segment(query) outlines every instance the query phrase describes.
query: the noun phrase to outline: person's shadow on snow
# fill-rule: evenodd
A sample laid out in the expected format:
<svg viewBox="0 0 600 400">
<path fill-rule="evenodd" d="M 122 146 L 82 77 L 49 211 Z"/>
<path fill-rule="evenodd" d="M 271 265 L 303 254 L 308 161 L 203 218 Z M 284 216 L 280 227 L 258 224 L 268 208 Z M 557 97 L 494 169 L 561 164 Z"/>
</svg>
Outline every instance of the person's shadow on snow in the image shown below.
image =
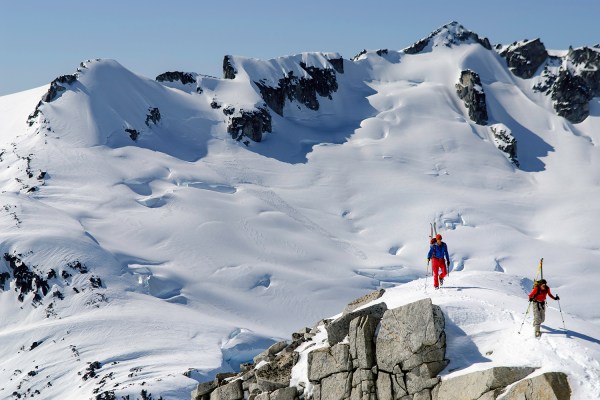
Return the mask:
<svg viewBox="0 0 600 400">
<path fill-rule="evenodd" d="M 593 343 L 600 344 L 600 339 L 589 336 L 572 330 L 556 329 L 548 327 L 544 325 L 540 325 L 547 331 L 542 334 L 559 335 L 566 335 L 567 338 L 577 338 L 588 341 Z"/>
</svg>

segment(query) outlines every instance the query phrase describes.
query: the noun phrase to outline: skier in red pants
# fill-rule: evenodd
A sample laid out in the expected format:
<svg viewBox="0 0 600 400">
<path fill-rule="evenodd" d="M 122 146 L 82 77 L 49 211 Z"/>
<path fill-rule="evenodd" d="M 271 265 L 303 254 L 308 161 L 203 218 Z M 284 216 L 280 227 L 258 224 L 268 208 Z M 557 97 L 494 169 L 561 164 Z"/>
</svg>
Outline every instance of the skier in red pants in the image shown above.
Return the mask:
<svg viewBox="0 0 600 400">
<path fill-rule="evenodd" d="M 439 290 L 439 286 L 443 284 L 444 279 L 447 275 L 447 270 L 446 263 L 449 268 L 450 262 L 447 246 L 442 240 L 442 235 L 438 234 L 436 236 L 436 242 L 431 245 L 427 258 L 428 264 L 431 259 L 433 259 L 432 265 L 432 269 L 434 280 L 434 288 Z M 441 274 L 439 274 L 439 269 L 441 269 Z M 439 283 L 438 280 L 438 273 L 439 275 Z"/>
</svg>

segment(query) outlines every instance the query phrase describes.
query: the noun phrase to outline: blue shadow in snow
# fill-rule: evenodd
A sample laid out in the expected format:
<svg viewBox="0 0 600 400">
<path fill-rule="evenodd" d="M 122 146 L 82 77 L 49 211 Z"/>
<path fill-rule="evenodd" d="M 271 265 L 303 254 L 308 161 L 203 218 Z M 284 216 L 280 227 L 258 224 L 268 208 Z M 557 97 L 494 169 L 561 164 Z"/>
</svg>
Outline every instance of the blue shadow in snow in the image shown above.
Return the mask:
<svg viewBox="0 0 600 400">
<path fill-rule="evenodd" d="M 545 165 L 541 159 L 546 156 L 551 152 L 555 151 L 554 147 L 545 142 L 542 138 L 532 131 L 528 129 L 515 120 L 492 95 L 485 99 L 488 103 L 488 109 L 490 112 L 489 124 L 501 122 L 511 129 L 513 135 L 517 142 L 517 156 L 519 163 L 519 169 L 528 172 L 539 172 L 545 170 Z"/>
<path fill-rule="evenodd" d="M 459 326 L 455 324 L 448 318 L 446 318 L 446 325 L 445 329 L 447 341 L 446 358 L 450 360 L 450 364 L 446 367 L 445 371 L 449 373 L 466 368 L 476 363 L 490 362 L 491 360 L 482 355 L 475 344 L 471 339 L 468 334 L 463 331 Z"/>
</svg>

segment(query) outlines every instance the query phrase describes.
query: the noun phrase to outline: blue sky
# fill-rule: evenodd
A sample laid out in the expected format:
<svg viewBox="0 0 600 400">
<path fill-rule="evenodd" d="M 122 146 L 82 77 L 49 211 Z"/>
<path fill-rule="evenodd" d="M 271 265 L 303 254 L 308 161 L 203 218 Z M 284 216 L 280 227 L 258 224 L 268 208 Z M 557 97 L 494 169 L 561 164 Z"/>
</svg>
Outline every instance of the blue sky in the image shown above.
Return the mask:
<svg viewBox="0 0 600 400">
<path fill-rule="evenodd" d="M 92 58 L 113 58 L 134 72 L 152 78 L 165 71 L 178 70 L 221 76 L 222 59 L 225 53 L 265 59 L 308 51 L 334 51 L 349 59 L 363 49 L 403 49 L 446 23 L 455 20 L 482 36 L 488 37 L 492 44 L 507 44 L 517 40 L 540 37 L 548 49 L 563 49 L 600 43 L 600 0 L 559 0 L 449 1 L 353 0 L 339 1 L 231 0 L 227 1 L 155 0 L 104 0 L 100 1 L 68 0 L 0 0 L 0 96 L 47 84 L 57 76 L 74 72 L 80 61 Z"/>
</svg>

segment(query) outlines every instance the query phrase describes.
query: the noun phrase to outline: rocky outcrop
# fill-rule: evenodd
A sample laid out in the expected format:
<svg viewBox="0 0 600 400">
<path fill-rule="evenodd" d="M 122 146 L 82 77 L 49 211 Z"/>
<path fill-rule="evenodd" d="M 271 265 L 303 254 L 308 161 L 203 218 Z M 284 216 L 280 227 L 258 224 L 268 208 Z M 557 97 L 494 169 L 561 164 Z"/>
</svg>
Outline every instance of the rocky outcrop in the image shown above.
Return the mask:
<svg viewBox="0 0 600 400">
<path fill-rule="evenodd" d="M 570 48 L 568 54 L 562 58 L 554 56 L 549 57 L 544 68 L 540 73 L 540 77 L 533 86 L 534 90 L 551 96 L 556 113 L 573 123 L 579 123 L 585 120 L 589 115 L 589 102 L 594 97 L 600 96 L 600 49 L 585 47 L 577 49 Z"/>
<path fill-rule="evenodd" d="M 589 102 L 593 97 L 590 89 L 583 78 L 573 74 L 565 69 L 561 69 L 551 91 L 551 97 L 553 101 L 553 105 L 558 115 L 563 117 L 573 123 L 579 123 L 586 119 L 589 115 Z"/>
<path fill-rule="evenodd" d="M 21 254 L 13 254 L 5 253 L 3 258 L 7 266 L 7 271 L 0 272 L 0 291 L 4 291 L 8 284 L 13 288 L 18 301 L 24 303 L 30 300 L 33 307 L 39 307 L 46 297 L 60 300 L 64 300 L 64 293 L 60 291 L 61 287 L 71 286 L 73 292 L 78 293 L 84 290 L 102 288 L 102 282 L 99 277 L 92 275 L 87 279 L 77 278 L 79 288 L 73 285 L 73 275 L 89 274 L 87 267 L 78 261 L 68 263 L 57 270 L 53 269 L 42 271 L 39 267 L 26 264 L 23 260 Z M 46 309 L 47 317 L 54 315 L 53 309 L 54 305 L 53 300 Z M 4 268 L 0 264 L 0 270 Z"/>
<path fill-rule="evenodd" d="M 286 99 L 289 101 L 297 101 L 312 110 L 318 110 L 320 105 L 316 95 L 332 99 L 332 94 L 338 90 L 336 71 L 343 71 L 343 59 L 342 62 L 334 61 L 332 65 L 337 65 L 337 68 L 321 68 L 309 66 L 302 62 L 300 63 L 300 67 L 307 73 L 308 77 L 301 76 L 301 77 L 296 76 L 293 71 L 289 71 L 286 75 L 278 80 L 277 86 L 274 87 L 261 80 L 254 82 L 258 89 L 265 103 L 274 111 L 278 114 L 283 116 L 283 111 Z"/>
<path fill-rule="evenodd" d="M 230 55 L 226 55 L 225 57 L 224 55 L 223 66 L 223 75 L 224 79 L 235 79 L 237 72 L 233 66 L 233 64 L 231 61 L 231 57 Z"/>
<path fill-rule="evenodd" d="M 57 99 L 66 89 L 65 85 L 70 85 L 77 81 L 77 74 L 70 74 L 68 75 L 63 75 L 58 77 L 51 82 L 48 90 L 42 97 L 41 101 L 38 102 L 34 111 L 28 116 L 27 123 L 30 127 L 33 125 L 38 117 L 42 114 L 41 110 L 41 106 L 45 103 L 51 102 Z"/>
<path fill-rule="evenodd" d="M 77 75 L 71 74 L 69 75 L 63 75 L 58 77 L 52 81 L 49 88 L 47 93 L 42 97 L 42 101 L 46 102 L 50 102 L 54 100 L 59 97 L 60 93 L 67 89 L 62 85 L 70 85 L 74 83 L 77 79 Z"/>
<path fill-rule="evenodd" d="M 379 320 L 383 315 L 387 309 L 387 305 L 384 303 L 378 303 L 360 310 L 347 313 L 334 321 L 325 323 L 325 327 L 328 335 L 328 340 L 330 345 L 334 345 L 342 341 L 348 335 L 351 322 L 356 318 L 362 316 L 373 316 Z"/>
<path fill-rule="evenodd" d="M 517 144 L 516 140 L 513 136 L 511 130 L 503 124 L 495 124 L 490 126 L 490 129 L 495 146 L 506 155 L 508 159 L 518 167 L 519 165 L 517 154 Z"/>
<path fill-rule="evenodd" d="M 533 372 L 536 368 L 528 367 L 497 367 L 471 373 L 442 381 L 438 387 L 433 391 L 432 400 L 465 400 L 496 399 L 503 390 L 508 386 L 524 378 Z"/>
<path fill-rule="evenodd" d="M 150 127 L 150 123 L 155 124 L 156 124 L 161 120 L 161 116 L 160 111 L 158 108 L 154 107 L 149 107 L 148 110 L 149 113 L 146 116 L 145 122 L 146 126 Z"/>
<path fill-rule="evenodd" d="M 500 52 L 500 55 L 506 58 L 507 65 L 514 75 L 524 79 L 531 78 L 542 64 L 548 59 L 548 53 L 544 45 L 539 38 L 531 41 L 516 42 L 506 48 Z"/>
<path fill-rule="evenodd" d="M 378 299 L 382 297 L 385 292 L 385 289 L 380 289 L 369 293 L 349 303 L 344 309 L 343 314 L 347 314 L 368 303 Z"/>
<path fill-rule="evenodd" d="M 342 74 L 344 73 L 344 59 L 341 57 L 337 58 L 328 58 L 329 62 L 336 72 Z"/>
<path fill-rule="evenodd" d="M 471 120 L 480 125 L 486 125 L 488 118 L 486 100 L 483 88 L 479 75 L 475 72 L 471 70 L 463 70 L 459 79 L 459 82 L 455 85 L 459 98 L 463 100 L 468 110 L 469 116 Z"/>
<path fill-rule="evenodd" d="M 437 375 L 450 363 L 445 357 L 446 347 L 445 319 L 441 309 L 428 298 L 389 310 L 384 303 L 369 304 L 367 298 L 377 302 L 383 293 L 374 292 L 349 304 L 349 311 L 333 321 L 325 320 L 312 329 L 306 328 L 292 335 L 293 342 L 278 342 L 254 358 L 255 364 L 244 364 L 238 374 L 218 375 L 214 381 L 199 384 L 192 394 L 192 400 L 455 400 L 493 400 L 502 394 L 507 399 L 569 399 L 570 390 L 565 374 L 551 373 L 520 381 L 536 370 L 532 367 L 497 367 L 443 380 Z M 338 337 L 346 331 L 343 341 Z M 363 309 L 351 309 L 357 304 Z M 332 331 L 326 327 L 336 327 Z M 327 339 L 322 338 L 326 331 Z"/>
<path fill-rule="evenodd" d="M 156 76 L 155 80 L 159 82 L 179 82 L 185 85 L 186 84 L 196 83 L 196 77 L 191 73 L 182 72 L 178 71 L 170 71 Z"/>
<path fill-rule="evenodd" d="M 183 90 L 188 92 L 203 93 L 202 87 L 200 87 L 199 82 L 197 78 L 199 74 L 186 72 L 176 71 L 169 71 L 159 75 L 154 79 L 166 86 Z"/>
<path fill-rule="evenodd" d="M 488 50 L 491 50 L 491 44 L 487 38 L 481 38 L 475 33 L 468 30 L 457 22 L 455 21 L 445 25 L 433 32 L 427 37 L 415 43 L 411 46 L 403 50 L 404 53 L 409 54 L 418 54 L 434 47 L 442 46 L 449 47 L 455 46 L 464 43 L 478 43 Z"/>
<path fill-rule="evenodd" d="M 271 123 L 271 116 L 265 107 L 260 107 L 254 110 L 243 110 L 235 111 L 228 114 L 230 115 L 227 128 L 227 132 L 237 141 L 242 141 L 245 137 L 257 142 L 261 142 L 263 133 L 267 132 L 271 132 L 272 128 Z M 227 111 L 225 114 L 228 115 Z"/>
<path fill-rule="evenodd" d="M 595 47 L 591 48 L 587 47 L 576 49 L 570 49 L 567 58 L 568 62 L 573 65 L 576 70 L 576 75 L 583 79 L 586 85 L 589 89 L 593 97 L 600 96 L 600 48 Z"/>
<path fill-rule="evenodd" d="M 125 131 L 134 142 L 139 138 L 140 134 L 141 133 L 137 130 L 132 128 L 125 128 Z"/>
<path fill-rule="evenodd" d="M 600 51 L 595 48 L 584 47 L 577 49 L 569 49 L 565 62 L 559 71 L 553 83 L 551 90 L 551 95 L 556 112 L 573 123 L 578 123 L 584 121 L 589 115 L 589 102 L 593 97 L 600 96 Z"/>
<path fill-rule="evenodd" d="M 538 376 L 521 381 L 512 387 L 503 398 L 503 400 L 533 400 L 537 399 L 554 400 L 569 400 L 571 397 L 571 391 L 566 374 L 559 372 L 549 372 Z"/>
</svg>

